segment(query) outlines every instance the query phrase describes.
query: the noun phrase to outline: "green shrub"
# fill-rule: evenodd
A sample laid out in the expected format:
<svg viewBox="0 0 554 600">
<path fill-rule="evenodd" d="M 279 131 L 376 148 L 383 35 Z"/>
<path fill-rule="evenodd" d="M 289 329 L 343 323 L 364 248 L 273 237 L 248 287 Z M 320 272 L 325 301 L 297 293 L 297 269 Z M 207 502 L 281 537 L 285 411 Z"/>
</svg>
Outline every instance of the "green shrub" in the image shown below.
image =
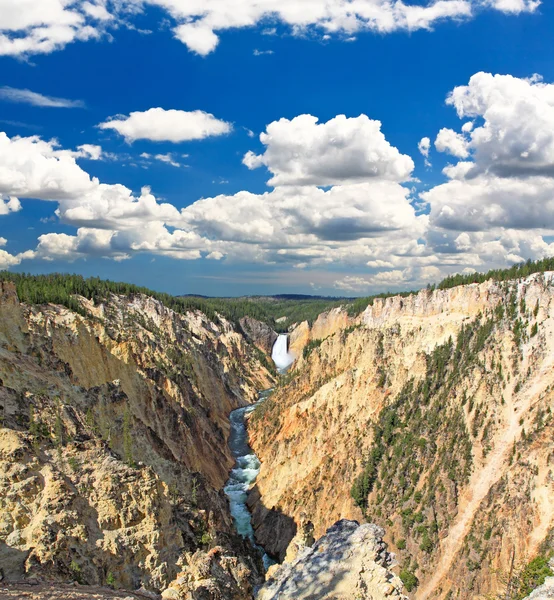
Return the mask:
<svg viewBox="0 0 554 600">
<path fill-rule="evenodd" d="M 417 588 L 419 581 L 415 574 L 411 571 L 406 568 L 404 568 L 400 571 L 399 576 L 408 592 L 411 592 Z"/>
</svg>

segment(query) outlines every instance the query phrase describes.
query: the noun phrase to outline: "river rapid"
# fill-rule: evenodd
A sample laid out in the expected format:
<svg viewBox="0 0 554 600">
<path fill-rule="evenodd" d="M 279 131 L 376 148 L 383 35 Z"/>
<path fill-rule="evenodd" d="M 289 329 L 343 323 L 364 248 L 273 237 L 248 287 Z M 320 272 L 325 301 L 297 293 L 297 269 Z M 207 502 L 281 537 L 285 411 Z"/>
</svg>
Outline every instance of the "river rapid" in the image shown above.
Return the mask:
<svg viewBox="0 0 554 600">
<path fill-rule="evenodd" d="M 251 515 L 246 504 L 248 492 L 255 482 L 260 471 L 261 463 L 248 444 L 247 417 L 256 407 L 267 399 L 274 390 L 270 389 L 260 392 L 258 400 L 255 404 L 235 410 L 230 415 L 231 430 L 228 445 L 236 462 L 224 489 L 230 504 L 230 510 L 237 531 L 242 537 L 247 538 L 263 553 L 263 560 L 266 568 L 275 563 L 255 541 L 254 532 L 252 525 Z M 288 337 L 280 334 L 273 348 L 272 357 L 279 372 L 284 374 L 295 358 L 288 352 Z"/>
<path fill-rule="evenodd" d="M 261 463 L 248 444 L 248 434 L 246 426 L 246 418 L 257 406 L 268 398 L 273 390 L 267 390 L 260 393 L 258 401 L 253 405 L 235 410 L 230 415 L 231 430 L 228 445 L 236 462 L 224 489 L 229 500 L 231 514 L 233 518 L 237 532 L 243 537 L 247 538 L 263 552 L 263 559 L 266 569 L 275 562 L 255 543 L 254 532 L 251 520 L 251 515 L 246 504 L 248 491 L 255 482 L 260 470 Z"/>
</svg>

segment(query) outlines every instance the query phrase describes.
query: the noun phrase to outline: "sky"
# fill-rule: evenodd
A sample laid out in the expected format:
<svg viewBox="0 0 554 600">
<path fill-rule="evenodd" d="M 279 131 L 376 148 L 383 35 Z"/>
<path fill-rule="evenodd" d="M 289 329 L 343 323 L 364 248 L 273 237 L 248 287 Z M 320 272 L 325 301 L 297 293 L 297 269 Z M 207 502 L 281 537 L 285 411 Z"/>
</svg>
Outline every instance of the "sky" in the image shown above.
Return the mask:
<svg viewBox="0 0 554 600">
<path fill-rule="evenodd" d="M 66 272 L 130 282 L 171 293 L 222 296 L 287 293 L 351 296 L 423 287 L 452 273 L 482 271 L 554 254 L 554 2 L 531 0 L 193 0 L 0 0 L 0 269 L 34 273 Z"/>
</svg>

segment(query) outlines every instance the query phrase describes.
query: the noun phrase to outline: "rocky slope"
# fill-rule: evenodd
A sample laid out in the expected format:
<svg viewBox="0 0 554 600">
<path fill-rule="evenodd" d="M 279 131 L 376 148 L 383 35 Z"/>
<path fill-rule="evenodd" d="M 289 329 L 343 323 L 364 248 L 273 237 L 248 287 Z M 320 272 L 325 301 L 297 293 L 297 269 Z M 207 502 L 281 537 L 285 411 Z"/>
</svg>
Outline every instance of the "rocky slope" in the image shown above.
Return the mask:
<svg viewBox="0 0 554 600">
<path fill-rule="evenodd" d="M 257 596 L 258 600 L 336 600 L 348 598 L 360 600 L 370 600 L 385 598 L 408 600 L 401 592 L 403 586 L 401 580 L 388 569 L 394 562 L 394 557 L 389 554 L 382 539 L 384 531 L 374 525 L 360 525 L 356 522 L 343 520 L 327 530 L 326 534 L 311 547 L 305 548 L 296 559 L 278 568 L 262 588 Z"/>
<path fill-rule="evenodd" d="M 234 533 L 226 499 L 221 490 L 233 462 L 227 447 L 230 411 L 254 399 L 258 390 L 270 386 L 272 379 L 254 348 L 223 319 L 213 323 L 200 313 L 177 314 L 150 297 L 138 295 L 132 297 L 110 296 L 106 301 L 92 302 L 81 298 L 78 312 L 57 305 L 30 306 L 19 303 L 13 284 L 3 282 L 0 293 L 0 560 L 2 581 L 29 579 L 61 581 L 160 591 L 170 588 L 185 596 L 193 589 L 207 597 L 251 598 L 254 586 L 263 579 L 259 556 Z M 233 595 L 225 595 L 233 587 Z"/>
<path fill-rule="evenodd" d="M 316 538 L 338 519 L 367 519 L 386 527 L 388 543 L 398 556 L 401 575 L 415 598 L 473 598 L 500 591 L 502 576 L 515 556 L 520 563 L 550 549 L 554 524 L 554 455 L 552 451 L 554 386 L 554 291 L 549 273 L 523 281 L 503 283 L 488 282 L 444 290 L 427 291 L 405 298 L 378 299 L 355 321 L 339 310 L 319 319 L 317 334 L 305 324 L 291 335 L 291 345 L 301 357 L 294 372 L 267 403 L 253 413 L 250 424 L 251 442 L 263 465 L 251 501 L 258 540 L 276 555 L 283 556 L 302 518 L 313 521 Z M 280 540 L 270 533 L 281 530 Z"/>
</svg>

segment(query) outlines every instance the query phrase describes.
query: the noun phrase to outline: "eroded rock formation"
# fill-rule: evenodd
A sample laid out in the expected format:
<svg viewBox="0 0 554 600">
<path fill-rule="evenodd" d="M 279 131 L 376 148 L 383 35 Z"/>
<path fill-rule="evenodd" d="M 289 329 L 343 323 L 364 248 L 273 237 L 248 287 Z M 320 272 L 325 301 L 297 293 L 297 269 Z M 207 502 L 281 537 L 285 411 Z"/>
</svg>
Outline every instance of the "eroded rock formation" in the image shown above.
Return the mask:
<svg viewBox="0 0 554 600">
<path fill-rule="evenodd" d="M 81 298 L 81 314 L 57 305 L 31 306 L 20 304 L 11 283 L 3 283 L 0 290 L 0 394 L 0 562 L 4 581 L 32 578 L 120 586 L 130 589 L 164 590 L 177 578 L 187 577 L 217 547 L 218 556 L 225 557 L 227 571 L 241 581 L 241 598 L 251 598 L 249 589 L 261 581 L 263 571 L 258 554 L 235 533 L 222 488 L 233 462 L 227 446 L 230 411 L 254 399 L 258 390 L 270 386 L 272 377 L 258 360 L 258 353 L 222 318 L 215 324 L 198 312 L 180 315 L 148 296 L 114 297 L 97 304 Z M 227 586 L 226 578 L 214 579 L 211 587 Z"/>
<path fill-rule="evenodd" d="M 251 444 L 263 463 L 252 503 L 258 542 L 273 544 L 267 525 L 278 520 L 291 532 L 304 513 L 314 524 L 316 538 L 338 519 L 370 520 L 386 528 L 388 543 L 397 554 L 403 576 L 415 598 L 471 598 L 500 590 L 500 579 L 514 553 L 521 562 L 540 552 L 554 526 L 554 418 L 554 291 L 550 275 L 537 274 L 524 281 L 501 283 L 490 282 L 443 290 L 426 290 L 406 298 L 378 299 L 355 321 L 339 310 L 318 319 L 326 322 L 325 338 L 318 338 L 310 331 L 302 334 L 308 355 L 299 361 L 289 383 L 278 390 L 263 409 L 253 413 L 250 422 Z"/>
<path fill-rule="evenodd" d="M 402 593 L 402 581 L 388 569 L 394 562 L 394 557 L 389 554 L 382 539 L 385 531 L 374 525 L 360 525 L 354 521 L 341 520 L 327 530 L 326 534 L 313 545 L 301 552 L 295 560 L 285 563 L 276 570 L 259 592 L 257 600 L 370 600 L 388 598 L 402 600 L 408 600 Z"/>
</svg>

